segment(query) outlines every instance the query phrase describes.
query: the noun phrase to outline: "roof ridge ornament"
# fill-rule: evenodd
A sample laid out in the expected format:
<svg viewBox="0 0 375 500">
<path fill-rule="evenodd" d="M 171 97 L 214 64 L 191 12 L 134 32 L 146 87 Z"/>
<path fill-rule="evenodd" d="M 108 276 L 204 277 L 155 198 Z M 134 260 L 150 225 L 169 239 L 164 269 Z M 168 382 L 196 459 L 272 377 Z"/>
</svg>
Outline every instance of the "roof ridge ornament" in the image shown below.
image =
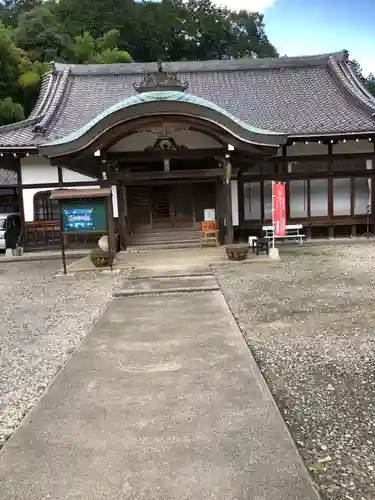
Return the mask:
<svg viewBox="0 0 375 500">
<path fill-rule="evenodd" d="M 157 64 L 157 73 L 147 73 L 139 84 L 133 82 L 133 86 L 137 93 L 151 92 L 156 91 L 173 91 L 184 92 L 188 87 L 188 83 L 180 81 L 178 77 L 175 73 L 170 73 L 163 70 L 162 65 L 162 61 L 158 59 Z"/>
</svg>

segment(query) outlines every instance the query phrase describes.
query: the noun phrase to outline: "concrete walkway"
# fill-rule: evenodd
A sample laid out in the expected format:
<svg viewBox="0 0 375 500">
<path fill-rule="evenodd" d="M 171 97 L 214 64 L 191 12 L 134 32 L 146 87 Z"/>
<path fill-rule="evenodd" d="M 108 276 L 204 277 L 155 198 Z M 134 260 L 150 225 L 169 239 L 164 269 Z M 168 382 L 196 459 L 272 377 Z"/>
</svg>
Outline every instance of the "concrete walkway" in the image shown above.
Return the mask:
<svg viewBox="0 0 375 500">
<path fill-rule="evenodd" d="M 269 391 L 226 304 L 220 291 L 194 292 L 198 271 L 191 282 L 190 293 L 135 294 L 115 299 L 63 369 L 40 402 L 22 424 L 0 454 L 0 499 L 5 500 L 100 500 L 317 500 L 318 497 Z M 143 291 L 142 283 L 163 278 L 144 276 L 145 271 L 136 270 L 135 283 L 124 282 L 123 290 Z M 179 280 L 169 273 L 165 279 Z M 205 280 L 215 280 L 203 272 Z"/>
<path fill-rule="evenodd" d="M 209 264 L 229 263 L 225 247 L 219 248 L 191 248 L 168 250 L 152 251 L 130 252 L 120 252 L 117 256 L 113 269 L 120 269 L 136 267 L 142 268 L 153 269 L 156 267 L 164 268 L 164 271 L 171 268 L 177 269 L 183 267 L 203 266 Z M 73 263 L 68 266 L 68 273 L 74 272 L 98 270 L 92 263 L 88 256 Z M 254 253 L 250 251 L 246 262 L 248 263 L 265 261 L 270 263 L 270 259 L 264 253 L 258 256 Z M 238 264 L 243 264 L 243 262 L 238 262 Z"/>
</svg>

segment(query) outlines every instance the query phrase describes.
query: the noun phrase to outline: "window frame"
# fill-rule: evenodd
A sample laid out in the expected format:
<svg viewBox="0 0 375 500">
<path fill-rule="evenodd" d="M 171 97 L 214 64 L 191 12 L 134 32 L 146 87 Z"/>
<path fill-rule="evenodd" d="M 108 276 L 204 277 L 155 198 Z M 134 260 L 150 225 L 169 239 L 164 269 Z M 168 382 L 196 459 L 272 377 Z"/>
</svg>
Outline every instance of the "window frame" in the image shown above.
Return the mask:
<svg viewBox="0 0 375 500">
<path fill-rule="evenodd" d="M 59 206 L 57 200 L 51 200 L 51 190 L 43 190 L 45 191 L 40 191 L 34 194 L 33 200 L 34 216 L 34 221 L 55 221 L 59 220 Z M 41 214 L 43 215 L 41 218 Z"/>
</svg>

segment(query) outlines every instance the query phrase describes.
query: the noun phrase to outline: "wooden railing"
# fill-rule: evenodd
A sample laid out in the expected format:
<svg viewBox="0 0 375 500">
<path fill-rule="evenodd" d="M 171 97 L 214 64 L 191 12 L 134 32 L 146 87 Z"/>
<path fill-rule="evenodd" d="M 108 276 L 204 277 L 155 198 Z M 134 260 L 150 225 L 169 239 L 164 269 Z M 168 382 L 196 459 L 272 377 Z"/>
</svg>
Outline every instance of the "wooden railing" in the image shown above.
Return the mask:
<svg viewBox="0 0 375 500">
<path fill-rule="evenodd" d="M 25 231 L 24 240 L 25 248 L 30 250 L 37 249 L 55 249 L 60 248 L 60 225 L 59 221 L 45 220 L 40 221 L 25 222 Z M 80 248 L 85 247 L 89 248 L 94 246 L 97 234 L 77 234 L 64 235 L 66 248 Z"/>
</svg>

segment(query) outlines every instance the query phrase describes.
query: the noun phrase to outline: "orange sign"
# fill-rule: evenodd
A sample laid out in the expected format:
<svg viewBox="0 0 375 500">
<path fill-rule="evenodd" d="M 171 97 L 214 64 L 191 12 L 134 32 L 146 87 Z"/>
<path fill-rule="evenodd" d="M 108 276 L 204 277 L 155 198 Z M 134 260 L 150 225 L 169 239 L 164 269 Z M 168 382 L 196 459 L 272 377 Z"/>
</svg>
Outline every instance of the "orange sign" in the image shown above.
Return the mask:
<svg viewBox="0 0 375 500">
<path fill-rule="evenodd" d="M 273 181 L 272 185 L 273 187 L 273 221 L 274 237 L 281 237 L 286 235 L 286 198 L 285 183 L 275 182 Z"/>
<path fill-rule="evenodd" d="M 217 230 L 217 222 L 215 221 L 201 221 L 201 231 L 213 231 Z"/>
</svg>

